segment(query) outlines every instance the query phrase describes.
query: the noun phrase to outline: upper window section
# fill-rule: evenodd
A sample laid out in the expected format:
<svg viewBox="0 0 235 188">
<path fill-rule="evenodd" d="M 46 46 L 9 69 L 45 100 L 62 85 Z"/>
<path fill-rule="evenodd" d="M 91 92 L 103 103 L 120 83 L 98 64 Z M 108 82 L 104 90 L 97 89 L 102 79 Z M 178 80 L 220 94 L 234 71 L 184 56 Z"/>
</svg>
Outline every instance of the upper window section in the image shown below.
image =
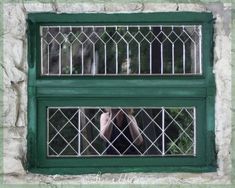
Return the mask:
<svg viewBox="0 0 235 188">
<path fill-rule="evenodd" d="M 79 75 L 202 75 L 201 46 L 201 25 L 118 25 L 106 26 L 40 26 L 41 44 L 41 75 L 47 76 L 56 75 L 54 76 Z"/>
</svg>

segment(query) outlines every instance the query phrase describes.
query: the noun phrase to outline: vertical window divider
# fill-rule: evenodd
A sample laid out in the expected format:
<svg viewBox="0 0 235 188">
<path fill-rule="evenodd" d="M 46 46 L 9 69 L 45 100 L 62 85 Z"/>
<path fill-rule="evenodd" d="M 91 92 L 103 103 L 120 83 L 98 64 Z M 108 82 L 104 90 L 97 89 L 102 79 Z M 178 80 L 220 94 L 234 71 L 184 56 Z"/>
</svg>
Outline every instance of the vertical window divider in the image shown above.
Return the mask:
<svg viewBox="0 0 235 188">
<path fill-rule="evenodd" d="M 58 43 L 59 45 L 59 75 L 61 75 L 61 70 L 62 66 L 61 59 L 62 59 L 61 50 L 62 43 Z M 59 35 L 61 32 L 61 27 L 59 27 Z"/>
<path fill-rule="evenodd" d="M 164 157 L 165 153 L 165 110 L 163 106 L 162 108 L 162 154 Z"/>
<path fill-rule="evenodd" d="M 174 54 L 174 43 L 172 43 L 172 74 L 175 74 L 175 67 Z"/>
<path fill-rule="evenodd" d="M 127 67 L 127 75 L 131 74 L 130 73 L 130 56 L 129 52 L 130 54 L 129 49 L 129 44 L 127 40 L 123 37 L 123 39 L 126 43 L 127 47 L 127 57 L 126 61 Z M 126 30 L 127 28 L 127 34 L 129 29 L 127 25 Z"/>
<path fill-rule="evenodd" d="M 105 67 L 104 70 L 105 68 L 104 72 L 105 76 L 107 73 L 107 54 L 106 50 L 107 52 L 107 47 L 105 41 L 104 44 L 104 63 Z M 107 33 L 106 28 L 105 26 L 104 29 L 104 33 Z M 103 43 L 103 40 L 102 41 Z"/>
<path fill-rule="evenodd" d="M 161 75 L 163 75 L 163 69 L 164 71 L 163 67 L 164 63 L 163 58 L 163 46 L 162 42 L 160 42 L 161 44 L 161 51 L 160 49 L 161 53 Z M 162 26 L 160 26 L 160 32 L 162 32 Z"/>
<path fill-rule="evenodd" d="M 69 41 L 70 45 L 69 48 L 70 46 L 70 54 L 69 52 L 70 56 L 70 75 L 72 75 L 73 67 L 73 57 L 72 59 L 73 55 L 73 51 L 72 48 L 73 44 Z M 70 26 L 70 30 L 69 34 L 72 33 L 72 26 Z"/>
<path fill-rule="evenodd" d="M 194 74 L 197 74 L 197 53 L 196 44 L 193 40 L 194 46 Z"/>
<path fill-rule="evenodd" d="M 118 46 L 116 41 L 113 42 L 115 42 L 116 54 L 116 76 L 118 73 Z M 115 34 L 117 31 L 117 25 L 115 28 Z"/>
<path fill-rule="evenodd" d="M 202 60 L 202 40 L 201 42 L 202 38 L 202 27 L 200 24 L 199 29 L 200 27 L 199 32 L 199 70 L 201 75 L 202 73 L 202 64 L 201 66 Z"/>
<path fill-rule="evenodd" d="M 41 43 L 41 49 L 40 47 L 41 51 L 41 59 L 43 59 L 43 52 L 42 54 L 43 48 L 43 44 L 42 46 L 43 42 L 43 36 L 42 38 L 43 33 L 43 31 L 42 33 L 43 28 L 40 28 L 40 35 L 41 41 L 40 39 Z M 43 63 L 41 63 L 41 75 L 43 75 L 44 74 Z M 47 55 L 49 56 L 49 52 Z M 49 60 L 48 63 L 49 65 Z"/>
<path fill-rule="evenodd" d="M 149 61 L 150 59 L 149 65 L 150 71 L 150 75 L 152 75 L 152 41 L 148 41 L 149 43 Z M 149 31 L 150 33 L 152 28 L 150 25 L 149 27 Z"/>
<path fill-rule="evenodd" d="M 84 42 L 81 41 L 82 48 L 81 51 L 82 67 L 81 70 L 82 68 L 82 75 L 84 75 Z M 83 27 L 81 27 L 81 33 L 83 33 Z"/>
<path fill-rule="evenodd" d="M 140 47 L 140 43 L 138 40 L 138 73 L 140 76 L 141 72 L 141 62 L 140 51 L 141 45 Z M 138 28 L 138 32 L 137 33 L 141 32 L 140 31 L 140 26 L 136 27 Z M 136 33 L 136 35 L 137 35 L 137 34 Z"/>
<path fill-rule="evenodd" d="M 194 125 L 194 130 L 193 128 L 194 132 L 194 137 L 193 146 L 194 152 L 193 153 L 195 157 L 196 155 L 196 151 L 197 153 L 196 149 L 197 145 L 196 143 L 197 137 L 196 139 L 197 133 L 196 134 L 197 130 L 196 124 L 197 122 L 196 123 L 197 118 L 196 113 L 196 109 L 194 106 L 194 117 L 193 121 Z"/>
<path fill-rule="evenodd" d="M 46 123 L 47 121 L 47 146 L 48 146 L 50 141 L 49 138 L 49 125 L 50 127 L 49 120 L 49 109 L 47 108 L 46 112 L 47 114 L 46 120 L 47 118 Z M 47 147 L 47 156 L 49 156 L 49 147 Z"/>
<path fill-rule="evenodd" d="M 172 74 L 175 74 L 175 62 L 174 61 L 175 59 L 174 54 L 175 56 L 174 51 L 174 41 L 173 41 L 169 39 L 172 45 Z M 172 31 L 171 32 L 175 31 L 173 30 L 174 28 L 172 25 Z"/>
<path fill-rule="evenodd" d="M 81 154 L 81 126 L 80 128 L 81 122 L 81 115 L 80 110 L 81 110 L 78 106 L 78 156 L 82 155 Z"/>
</svg>

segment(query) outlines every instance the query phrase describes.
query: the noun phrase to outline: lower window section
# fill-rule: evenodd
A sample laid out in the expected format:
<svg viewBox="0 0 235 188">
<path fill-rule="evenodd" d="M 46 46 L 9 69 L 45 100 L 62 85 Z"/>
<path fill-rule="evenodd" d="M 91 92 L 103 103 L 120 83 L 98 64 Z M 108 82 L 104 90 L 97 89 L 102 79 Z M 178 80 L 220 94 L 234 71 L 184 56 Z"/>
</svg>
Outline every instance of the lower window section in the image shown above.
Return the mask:
<svg viewBox="0 0 235 188">
<path fill-rule="evenodd" d="M 196 107 L 138 107 L 140 108 L 124 107 L 67 107 L 47 107 L 47 157 L 77 157 L 119 156 L 196 156 Z"/>
</svg>

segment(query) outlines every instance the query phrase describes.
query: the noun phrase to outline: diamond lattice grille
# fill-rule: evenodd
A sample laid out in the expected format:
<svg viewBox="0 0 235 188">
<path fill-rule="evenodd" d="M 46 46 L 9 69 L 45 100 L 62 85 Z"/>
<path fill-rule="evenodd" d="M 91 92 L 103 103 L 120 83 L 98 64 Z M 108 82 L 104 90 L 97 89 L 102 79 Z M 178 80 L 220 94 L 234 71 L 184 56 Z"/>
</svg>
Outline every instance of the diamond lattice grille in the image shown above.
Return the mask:
<svg viewBox="0 0 235 188">
<path fill-rule="evenodd" d="M 201 25 L 148 25 L 136 26 L 131 26 L 41 26 L 41 74 L 44 75 L 151 75 L 178 74 L 182 75 L 191 74 L 202 74 L 201 55 Z"/>
<path fill-rule="evenodd" d="M 49 157 L 64 157 L 68 156 L 72 157 L 89 156 L 108 156 L 113 155 L 117 156 L 134 155 L 150 156 L 153 155 L 159 156 L 186 155 L 196 155 L 196 115 L 195 117 L 196 111 L 194 107 L 154 108 L 108 108 L 88 107 L 84 108 L 66 107 L 49 107 L 47 110 L 47 152 Z M 106 132 L 103 130 L 109 130 L 111 136 L 107 136 Z"/>
</svg>

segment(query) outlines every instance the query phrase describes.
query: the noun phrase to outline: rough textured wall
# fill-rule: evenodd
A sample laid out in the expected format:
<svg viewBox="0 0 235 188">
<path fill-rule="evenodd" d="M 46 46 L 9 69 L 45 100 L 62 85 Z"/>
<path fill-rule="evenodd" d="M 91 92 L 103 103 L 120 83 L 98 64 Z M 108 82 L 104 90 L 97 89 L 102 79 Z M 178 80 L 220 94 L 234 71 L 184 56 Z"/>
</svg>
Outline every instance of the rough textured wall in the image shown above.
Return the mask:
<svg viewBox="0 0 235 188">
<path fill-rule="evenodd" d="M 4 167 L 5 183 L 12 183 L 76 183 L 125 183 L 129 184 L 138 183 L 138 184 L 149 183 L 230 183 L 230 178 L 231 163 L 230 154 L 231 130 L 231 24 L 231 5 L 219 3 L 213 4 L 162 4 L 144 3 L 120 4 L 108 3 L 104 4 L 100 3 L 61 4 L 53 3 L 49 4 L 37 3 L 32 4 L 4 4 L 4 60 L 2 64 L 4 80 Z M 215 43 L 214 54 L 214 70 L 217 90 L 216 97 L 216 109 L 215 113 L 216 121 L 216 147 L 218 154 L 218 170 L 214 173 L 195 174 L 187 173 L 173 173 L 169 174 L 155 173 L 139 173 L 117 174 L 90 175 L 76 176 L 49 176 L 37 175 L 26 172 L 24 168 L 26 154 L 27 114 L 27 50 L 26 27 L 26 18 L 28 12 L 48 12 L 46 11 L 59 12 L 74 12 L 78 13 L 89 12 L 106 12 L 110 13 L 115 12 L 149 12 L 172 11 L 208 11 L 213 12 L 215 19 L 215 32 L 214 39 Z"/>
</svg>

